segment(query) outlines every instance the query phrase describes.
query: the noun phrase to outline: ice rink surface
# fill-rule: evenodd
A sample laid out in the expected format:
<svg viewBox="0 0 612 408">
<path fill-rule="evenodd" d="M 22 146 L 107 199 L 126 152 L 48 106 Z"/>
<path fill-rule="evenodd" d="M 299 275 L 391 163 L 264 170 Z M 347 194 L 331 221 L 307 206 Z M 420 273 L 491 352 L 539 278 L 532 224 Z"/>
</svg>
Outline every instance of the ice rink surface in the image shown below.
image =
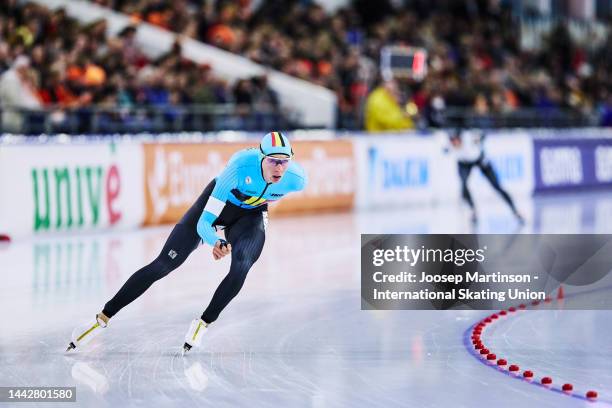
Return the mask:
<svg viewBox="0 0 612 408">
<path fill-rule="evenodd" d="M 288 218 L 271 217 L 263 256 L 250 273 L 241 292 L 204 335 L 203 347 L 182 358 L 179 351 L 191 320 L 200 315 L 229 267 L 229 260 L 213 262 L 209 248 L 201 247 L 179 268 L 114 317 L 109 326 L 89 348 L 73 354 L 64 353 L 74 326 L 89 322 L 130 275 L 157 255 L 171 227 L 119 232 L 39 237 L 0 246 L 0 275 L 2 279 L 0 302 L 0 386 L 77 386 L 77 404 L 66 402 L 65 406 L 104 407 L 144 406 L 279 407 L 541 407 L 612 406 L 612 311 L 524 311 L 499 321 L 482 337 L 509 361 L 534 371 L 536 379 L 545 374 L 553 378 L 555 388 L 568 381 L 574 384 L 575 397 L 517 379 L 484 363 L 472 353 L 468 339 L 470 327 L 490 311 L 360 311 L 360 233 L 612 233 L 612 194 L 587 193 L 577 196 L 551 196 L 518 202 L 528 221 L 521 229 L 500 201 L 480 205 L 480 224 L 473 229 L 466 213 L 455 205 Z M 599 398 L 595 403 L 581 398 L 588 389 L 598 390 Z M 578 296 L 566 298 L 565 302 L 581 301 Z M 37 403 L 44 408 L 60 404 Z"/>
</svg>

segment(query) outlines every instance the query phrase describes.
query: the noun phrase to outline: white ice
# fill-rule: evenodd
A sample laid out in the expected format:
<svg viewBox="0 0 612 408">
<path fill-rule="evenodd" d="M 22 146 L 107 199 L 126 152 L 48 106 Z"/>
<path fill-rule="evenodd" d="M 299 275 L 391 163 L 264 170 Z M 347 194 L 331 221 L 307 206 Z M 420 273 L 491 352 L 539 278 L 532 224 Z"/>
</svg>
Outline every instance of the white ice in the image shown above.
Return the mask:
<svg viewBox="0 0 612 408">
<path fill-rule="evenodd" d="M 465 345 L 466 330 L 488 312 L 476 311 L 360 311 L 360 233 L 535 233 L 612 233 L 612 194 L 594 193 L 576 196 L 553 196 L 519 203 L 529 222 L 521 230 L 502 203 L 480 204 L 480 225 L 472 229 L 466 212 L 454 206 L 402 209 L 288 218 L 271 217 L 263 256 L 249 274 L 243 290 L 206 332 L 202 347 L 181 358 L 180 349 L 191 319 L 200 315 L 228 268 L 229 260 L 215 262 L 206 246 L 195 251 L 187 262 L 119 313 L 90 348 L 71 354 L 64 354 L 73 327 L 90 321 L 132 272 L 156 257 L 171 227 L 119 232 L 38 237 L 0 246 L 0 276 L 2 283 L 0 302 L 0 386 L 77 386 L 77 401 L 64 406 L 104 407 L 145 406 L 282 407 L 537 407 L 612 406 L 612 313 L 608 311 L 527 311 L 499 322 L 483 337 L 512 362 L 552 377 L 556 385 L 573 381 L 577 395 L 594 388 L 601 395 L 597 403 L 571 397 L 513 378 L 482 363 Z M 60 404 L 37 403 L 44 408 Z"/>
</svg>

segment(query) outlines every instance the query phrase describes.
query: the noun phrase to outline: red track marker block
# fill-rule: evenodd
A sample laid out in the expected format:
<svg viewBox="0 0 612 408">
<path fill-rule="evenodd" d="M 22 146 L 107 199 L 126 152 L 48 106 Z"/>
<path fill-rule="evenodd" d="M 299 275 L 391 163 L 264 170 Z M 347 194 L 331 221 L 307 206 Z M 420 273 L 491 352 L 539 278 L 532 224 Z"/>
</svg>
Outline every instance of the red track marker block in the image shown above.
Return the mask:
<svg viewBox="0 0 612 408">
<path fill-rule="evenodd" d="M 573 389 L 573 385 L 569 383 L 565 383 L 564 385 L 563 383 L 562 390 L 565 392 L 571 392 Z"/>
<path fill-rule="evenodd" d="M 544 377 L 541 379 L 541 383 L 545 385 L 549 385 L 552 384 L 552 378 L 550 377 Z"/>
<path fill-rule="evenodd" d="M 557 299 L 563 299 L 564 297 L 564 291 L 563 286 L 560 286 L 558 290 L 557 297 Z"/>
<path fill-rule="evenodd" d="M 598 393 L 595 391 L 591 390 L 586 393 L 586 398 L 593 400 L 597 398 L 598 397 Z"/>
</svg>

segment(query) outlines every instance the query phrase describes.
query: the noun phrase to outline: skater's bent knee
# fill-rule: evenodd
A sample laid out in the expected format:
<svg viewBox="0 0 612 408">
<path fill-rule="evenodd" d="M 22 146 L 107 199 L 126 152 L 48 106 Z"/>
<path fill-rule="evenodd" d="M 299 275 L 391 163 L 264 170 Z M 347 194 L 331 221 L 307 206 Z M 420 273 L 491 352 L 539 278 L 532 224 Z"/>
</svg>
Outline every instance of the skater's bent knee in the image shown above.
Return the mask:
<svg viewBox="0 0 612 408">
<path fill-rule="evenodd" d="M 160 256 L 152 262 L 152 268 L 149 269 L 149 271 L 155 280 L 160 279 L 164 277 L 180 265 L 166 259 Z"/>
<path fill-rule="evenodd" d="M 246 274 L 250 269 L 254 263 L 253 259 L 247 258 L 243 258 L 245 259 L 238 259 L 232 260 L 231 271 L 238 275 L 246 275 Z"/>
</svg>

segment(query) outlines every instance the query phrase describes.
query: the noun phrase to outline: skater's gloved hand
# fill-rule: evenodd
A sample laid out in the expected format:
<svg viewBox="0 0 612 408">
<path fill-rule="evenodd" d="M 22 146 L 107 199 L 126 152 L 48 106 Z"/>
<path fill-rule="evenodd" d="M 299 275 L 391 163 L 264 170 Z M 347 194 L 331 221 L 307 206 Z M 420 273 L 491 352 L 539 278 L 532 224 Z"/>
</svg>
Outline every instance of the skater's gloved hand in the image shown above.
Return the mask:
<svg viewBox="0 0 612 408">
<path fill-rule="evenodd" d="M 226 241 L 222 239 L 219 239 L 215 244 L 213 248 L 213 256 L 215 260 L 218 260 L 227 255 L 231 252 L 231 244 L 230 244 Z"/>
</svg>

